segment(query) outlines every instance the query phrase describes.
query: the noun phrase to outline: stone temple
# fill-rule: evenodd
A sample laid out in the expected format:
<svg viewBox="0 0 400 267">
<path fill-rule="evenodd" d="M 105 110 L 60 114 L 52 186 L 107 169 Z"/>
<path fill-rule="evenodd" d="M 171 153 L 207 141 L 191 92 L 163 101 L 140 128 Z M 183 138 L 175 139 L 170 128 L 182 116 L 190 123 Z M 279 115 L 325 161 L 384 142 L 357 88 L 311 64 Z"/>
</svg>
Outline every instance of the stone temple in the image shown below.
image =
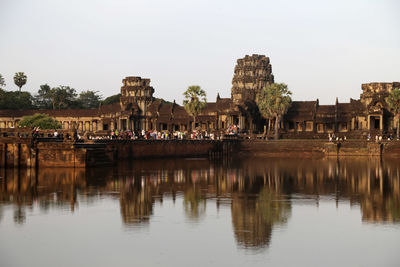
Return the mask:
<svg viewBox="0 0 400 267">
<path fill-rule="evenodd" d="M 155 89 L 151 86 L 150 79 L 144 79 L 140 77 L 126 77 L 122 82 L 120 102 L 108 105 L 103 105 L 96 109 L 40 110 L 0 110 L 0 128 L 11 128 L 16 127 L 23 116 L 38 113 L 46 113 L 61 122 L 63 129 L 97 133 L 102 134 L 114 129 L 125 130 L 190 131 L 196 128 L 206 131 L 224 132 L 231 125 L 238 125 L 240 130 L 250 134 L 263 132 L 266 123 L 260 114 L 255 101 L 258 93 L 265 86 L 275 82 L 269 57 L 262 55 L 247 55 L 243 58 L 237 60 L 232 81 L 231 98 L 221 98 L 218 93 L 214 102 L 208 102 L 205 108 L 196 119 L 195 126 L 192 117 L 185 111 L 184 107 L 174 102 L 168 102 L 154 97 Z M 365 136 L 369 133 L 391 134 L 395 133 L 398 117 L 390 111 L 385 100 L 393 88 L 400 88 L 400 82 L 389 83 L 369 83 L 361 85 L 362 92 L 359 99 L 352 99 L 347 103 L 336 103 L 332 105 L 320 105 L 318 99 L 314 101 L 294 101 L 280 124 L 281 131 L 283 138 L 326 138 L 328 133 L 342 134 L 351 137 L 358 137 Z"/>
</svg>

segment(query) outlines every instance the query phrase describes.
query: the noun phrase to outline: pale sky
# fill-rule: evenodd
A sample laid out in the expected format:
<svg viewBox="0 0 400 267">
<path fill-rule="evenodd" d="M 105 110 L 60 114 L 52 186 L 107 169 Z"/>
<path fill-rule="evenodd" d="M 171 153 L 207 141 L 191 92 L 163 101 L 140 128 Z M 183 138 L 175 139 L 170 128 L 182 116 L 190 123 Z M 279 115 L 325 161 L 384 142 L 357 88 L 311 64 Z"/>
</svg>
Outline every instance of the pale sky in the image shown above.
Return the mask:
<svg viewBox="0 0 400 267">
<path fill-rule="evenodd" d="M 286 82 L 293 93 L 293 100 L 314 100 L 318 97 L 321 104 L 334 104 L 336 96 L 342 102 L 348 102 L 350 97 L 359 99 L 362 83 L 400 81 L 400 1 L 392 0 L 278 1 L 274 0 L 246 1 L 222 0 L 181 1 L 151 0 L 139 1 L 117 0 L 30 0 L 0 0 L 0 72 L 6 80 L 6 90 L 17 90 L 12 78 L 15 72 L 24 71 L 28 77 L 28 83 L 21 89 L 35 93 L 41 84 L 47 83 L 52 86 L 68 85 L 78 90 L 97 90 L 105 97 L 119 93 L 124 76 L 138 76 L 151 79 L 151 84 L 155 89 L 155 96 L 182 104 L 182 93 L 191 85 L 200 85 L 207 93 L 207 100 L 214 102 L 218 91 L 222 97 L 230 97 L 231 83 L 236 60 L 248 54 L 264 54 L 270 58 L 276 82 Z"/>
</svg>

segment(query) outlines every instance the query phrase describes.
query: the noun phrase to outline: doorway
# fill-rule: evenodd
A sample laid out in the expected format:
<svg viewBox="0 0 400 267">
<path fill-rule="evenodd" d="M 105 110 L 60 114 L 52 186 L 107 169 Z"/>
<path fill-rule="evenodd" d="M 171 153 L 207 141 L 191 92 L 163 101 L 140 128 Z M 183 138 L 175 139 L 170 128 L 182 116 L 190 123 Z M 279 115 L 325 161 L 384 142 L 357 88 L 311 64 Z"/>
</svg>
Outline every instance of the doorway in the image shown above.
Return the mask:
<svg viewBox="0 0 400 267">
<path fill-rule="evenodd" d="M 379 130 L 380 128 L 381 123 L 381 119 L 380 116 L 371 116 L 370 119 L 370 126 L 371 130 Z"/>
</svg>

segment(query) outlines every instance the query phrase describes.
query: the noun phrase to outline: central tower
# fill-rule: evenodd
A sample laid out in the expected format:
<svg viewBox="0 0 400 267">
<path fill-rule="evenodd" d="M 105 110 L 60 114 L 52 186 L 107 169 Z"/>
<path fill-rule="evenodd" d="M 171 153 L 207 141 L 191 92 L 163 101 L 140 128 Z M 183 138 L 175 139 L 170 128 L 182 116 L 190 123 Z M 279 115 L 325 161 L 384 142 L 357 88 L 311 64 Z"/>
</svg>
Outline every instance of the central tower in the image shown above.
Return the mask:
<svg viewBox="0 0 400 267">
<path fill-rule="evenodd" d="M 124 110 L 130 109 L 132 106 L 132 104 L 137 104 L 142 114 L 146 113 L 148 105 L 153 101 L 153 97 L 154 89 L 150 85 L 150 79 L 143 79 L 140 77 L 127 77 L 122 81 L 123 85 L 121 88 L 121 108 Z"/>
<path fill-rule="evenodd" d="M 274 77 L 272 73 L 272 67 L 270 63 L 270 59 L 263 55 L 258 55 L 254 54 L 251 56 L 247 55 L 243 58 L 237 60 L 237 65 L 235 66 L 231 92 L 232 99 L 235 104 L 243 103 L 247 101 L 255 101 L 257 95 L 261 90 L 264 87 L 270 84 L 274 83 Z"/>
</svg>

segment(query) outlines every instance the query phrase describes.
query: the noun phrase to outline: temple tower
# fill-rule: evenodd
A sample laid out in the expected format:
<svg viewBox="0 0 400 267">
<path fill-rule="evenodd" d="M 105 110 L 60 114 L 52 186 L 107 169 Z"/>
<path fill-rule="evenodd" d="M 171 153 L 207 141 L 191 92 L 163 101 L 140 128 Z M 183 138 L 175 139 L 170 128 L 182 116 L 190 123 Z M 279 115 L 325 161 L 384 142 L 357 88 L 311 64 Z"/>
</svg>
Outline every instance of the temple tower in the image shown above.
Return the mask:
<svg viewBox="0 0 400 267">
<path fill-rule="evenodd" d="M 364 105 L 367 112 L 366 121 L 367 128 L 370 130 L 386 130 L 397 127 L 397 122 L 400 118 L 391 112 L 386 102 L 386 98 L 388 97 L 390 93 L 393 89 L 400 88 L 400 82 L 385 83 L 381 82 L 381 83 L 374 82 L 376 83 L 370 83 L 362 84 L 362 89 L 363 93 L 360 95 L 360 102 Z"/>
<path fill-rule="evenodd" d="M 133 105 L 137 105 L 140 110 L 141 114 L 145 114 L 147 110 L 147 106 L 153 101 L 153 97 L 154 89 L 150 85 L 150 79 L 143 79 L 140 77 L 127 77 L 122 81 L 123 85 L 121 88 L 121 106 L 122 110 L 130 109 Z"/>
<path fill-rule="evenodd" d="M 255 101 L 257 93 L 259 93 L 264 86 L 274 83 L 274 77 L 272 73 L 272 67 L 270 63 L 270 59 L 263 55 L 258 55 L 254 54 L 251 56 L 247 55 L 243 58 L 237 60 L 237 65 L 235 66 L 234 75 L 232 82 L 232 86 L 231 93 L 233 101 L 237 104 L 242 103 L 248 101 Z"/>
<path fill-rule="evenodd" d="M 149 106 L 154 100 L 153 93 L 154 95 L 154 88 L 150 86 L 150 79 L 143 79 L 140 77 L 127 77 L 122 81 L 123 85 L 121 88 L 121 96 L 120 100 L 121 110 L 121 114 L 117 123 L 119 129 L 128 129 L 139 130 L 143 129 L 147 130 L 149 126 L 149 122 L 146 116 L 147 111 Z"/>
</svg>

